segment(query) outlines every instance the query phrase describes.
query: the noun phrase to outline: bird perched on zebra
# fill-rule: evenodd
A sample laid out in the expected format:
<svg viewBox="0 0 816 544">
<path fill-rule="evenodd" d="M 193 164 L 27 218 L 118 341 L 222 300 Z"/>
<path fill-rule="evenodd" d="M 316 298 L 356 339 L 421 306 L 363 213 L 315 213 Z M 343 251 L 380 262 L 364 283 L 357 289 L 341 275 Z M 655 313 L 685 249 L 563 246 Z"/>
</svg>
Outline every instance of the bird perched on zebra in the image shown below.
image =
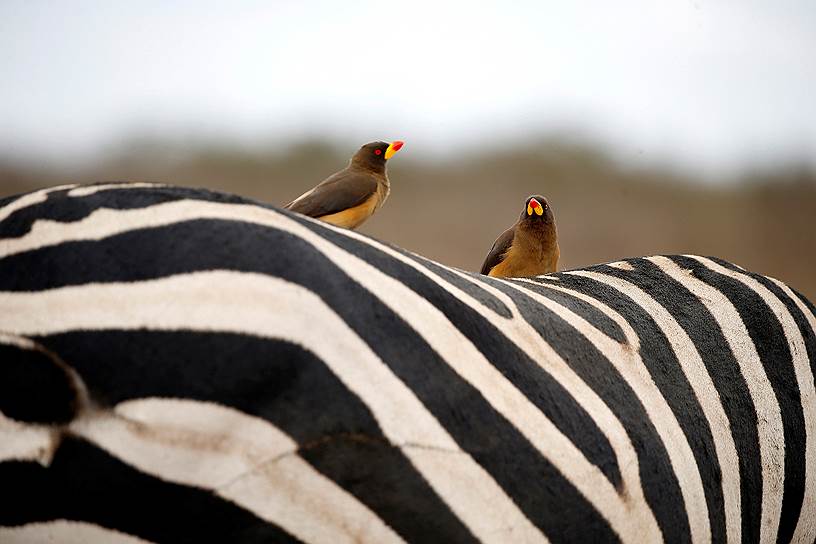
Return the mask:
<svg viewBox="0 0 816 544">
<path fill-rule="evenodd" d="M 498 237 L 491 248 L 481 268 L 481 274 L 497 277 L 527 277 L 556 272 L 560 253 L 557 236 L 557 230 L 553 212 L 546 198 L 537 194 L 527 198 L 523 209 L 517 222 Z"/>
<path fill-rule="evenodd" d="M 715 258 L 676 255 L 638 258 L 527 279 L 493 278 L 449 267 L 352 231 L 235 196 L 183 188 L 128 184 L 56 187 L 0 201 L 0 542 L 225 542 L 390 543 L 731 542 L 813 542 L 816 537 L 816 307 L 785 284 Z"/>
<path fill-rule="evenodd" d="M 390 192 L 390 184 L 386 171 L 386 163 L 403 145 L 403 141 L 395 141 L 390 143 L 374 142 L 363 145 L 355 154 L 346 168 L 333 174 L 318 185 L 285 206 L 285 208 L 339 226 L 351 229 L 358 227 L 372 215 L 384 203 Z"/>
</svg>

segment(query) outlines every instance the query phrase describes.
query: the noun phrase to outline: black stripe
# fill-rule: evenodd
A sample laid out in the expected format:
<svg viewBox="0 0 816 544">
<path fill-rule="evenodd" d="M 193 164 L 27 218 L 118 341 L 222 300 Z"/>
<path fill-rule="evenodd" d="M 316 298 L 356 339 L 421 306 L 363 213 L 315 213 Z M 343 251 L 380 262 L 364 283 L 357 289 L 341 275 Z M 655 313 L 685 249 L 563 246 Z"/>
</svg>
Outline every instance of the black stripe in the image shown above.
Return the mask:
<svg viewBox="0 0 816 544">
<path fill-rule="evenodd" d="M 0 495 L 0 525 L 12 526 L 35 522 L 62 519 L 88 522 L 157 542 L 299 542 L 283 530 L 230 502 L 202 489 L 167 482 L 141 472 L 79 438 L 64 438 L 48 469 L 37 463 L 17 461 L 0 463 L 0 479 L 3 483 L 3 491 Z"/>
<path fill-rule="evenodd" d="M 592 269 L 630 282 L 645 291 L 667 310 L 690 337 L 696 348 L 717 391 L 728 420 L 739 461 L 742 520 L 742 538 L 744 543 L 754 543 L 760 541 L 761 501 L 763 487 L 756 410 L 749 389 L 730 347 L 714 317 L 703 303 L 684 286 L 667 275 L 656 265 L 646 259 L 632 259 L 627 261 L 633 268 L 632 272 L 606 266 Z"/>
<path fill-rule="evenodd" d="M 691 537 L 689 524 L 679 483 L 671 465 L 666 447 L 636 394 L 611 363 L 589 340 L 551 311 L 508 286 L 498 283 L 499 288 L 513 298 L 522 315 L 557 352 L 581 379 L 599 395 L 623 426 L 632 443 L 639 461 L 639 474 L 645 498 L 652 510 L 665 539 L 672 542 L 689 542 Z M 519 282 L 523 288 L 537 291 L 539 287 Z M 566 297 L 562 302 L 571 310 L 574 306 Z M 560 281 L 566 287 L 577 288 L 568 281 Z M 594 294 L 590 288 L 584 294 Z"/>
<path fill-rule="evenodd" d="M 489 471 L 534 523 L 555 539 L 583 534 L 598 540 L 614 540 L 615 536 L 608 525 L 570 483 L 524 439 L 522 435 L 490 406 L 478 391 L 462 380 L 414 330 L 358 284 L 352 281 L 310 245 L 284 231 L 238 222 L 191 221 L 158 229 L 146 229 L 127 233 L 97 242 L 67 243 L 14 256 L 0 261 L 0 282 L 11 283 L 3 289 L 39 289 L 60 284 L 146 279 L 188 271 L 227 268 L 265 273 L 301 284 L 315 292 L 356 331 L 418 396 L 468 453 Z M 569 405 L 575 401 L 567 395 L 550 399 L 574 422 L 579 420 Z M 9 282 L 6 272 L 32 266 L 33 273 Z M 528 360 L 516 379 L 521 382 L 538 365 Z M 552 390 L 544 389 L 536 395 L 550 395 Z M 58 262 L 59 273 L 51 273 Z"/>
<path fill-rule="evenodd" d="M 587 294 L 615 311 L 625 318 L 638 336 L 640 344 L 639 354 L 652 379 L 675 416 L 691 449 L 702 480 L 713 542 L 726 542 L 726 525 L 722 487 L 722 473 L 717 457 L 711 429 L 694 392 L 666 336 L 647 312 L 633 299 L 614 288 L 594 279 L 566 274 L 559 274 L 559 283 L 565 287 Z M 611 266 L 593 267 L 593 270 L 605 273 L 616 269 Z"/>
<path fill-rule="evenodd" d="M 4 197 L 0 197 L 0 212 L 5 207 L 13 202 L 25 194 L 21 194 L 9 195 Z"/>
<path fill-rule="evenodd" d="M 816 316 L 816 306 L 810 300 L 797 290 L 791 287 L 792 292 L 801 300 L 814 316 Z"/>
<path fill-rule="evenodd" d="M 400 450 L 390 445 L 366 406 L 312 353 L 291 343 L 236 334 L 181 331 L 85 331 L 43 337 L 38 340 L 61 354 L 82 375 L 97 404 L 113 404 L 130 399 L 146 397 L 188 398 L 219 403 L 268 420 L 294 438 L 299 444 L 298 453 L 322 473 L 353 494 L 407 540 L 421 542 L 435 537 L 448 542 L 470 542 L 473 537 L 418 473 Z"/>
<path fill-rule="evenodd" d="M 785 473 L 781 516 L 778 534 L 779 542 L 788 542 L 793 534 L 799 516 L 804 495 L 805 463 L 805 431 L 802 405 L 790 351 L 781 325 L 771 310 L 758 294 L 737 280 L 711 270 L 696 260 L 680 256 L 672 256 L 671 259 L 683 268 L 691 270 L 695 277 L 714 287 L 727 297 L 736 308 L 751 337 L 780 406 L 784 433 Z"/>
<path fill-rule="evenodd" d="M 38 341 L 61 355 L 82 377 L 94 401 L 108 407 L 127 400 L 149 397 L 187 398 L 215 402 L 270 421 L 283 429 L 299 443 L 311 442 L 327 436 L 345 433 L 361 433 L 381 437 L 378 426 L 369 411 L 314 354 L 292 343 L 239 334 L 185 331 L 110 330 L 106 331 L 80 331 L 37 337 Z"/>
<path fill-rule="evenodd" d="M 559 286 L 559 282 L 531 277 L 535 284 L 529 282 L 510 279 L 506 280 L 566 307 L 587 321 L 594 327 L 617 342 L 625 342 L 626 338 L 620 326 L 613 320 L 592 305 L 576 297 L 554 289 L 545 288 L 550 285 Z M 487 277 L 483 277 L 484 281 L 499 281 Z"/>
<path fill-rule="evenodd" d="M 71 189 L 67 188 L 57 189 L 45 187 L 31 191 L 8 196 L 0 199 L 0 211 L 4 208 L 29 195 L 44 190 L 50 191 L 45 195 L 46 199 L 55 196 L 61 196 L 66 194 Z M 2 225 L 1 221 L 0 225 Z"/>
<path fill-rule="evenodd" d="M 74 380 L 65 367 L 56 357 L 40 348 L 29 349 L 7 344 L 0 344 L 0 410 L 5 416 L 22 422 L 41 423 L 65 423 L 73 418 L 80 406 L 80 393 Z"/>
<path fill-rule="evenodd" d="M 26 251 L 0 259 L 0 291 L 33 291 L 96 282 L 141 281 L 194 271 L 224 269 L 264 272 L 268 269 L 276 269 L 280 256 L 288 254 L 287 243 L 293 237 L 280 231 L 259 225 L 241 222 L 200 219 L 173 224 L 163 227 L 132 230 L 97 241 L 73 241 Z"/>
</svg>

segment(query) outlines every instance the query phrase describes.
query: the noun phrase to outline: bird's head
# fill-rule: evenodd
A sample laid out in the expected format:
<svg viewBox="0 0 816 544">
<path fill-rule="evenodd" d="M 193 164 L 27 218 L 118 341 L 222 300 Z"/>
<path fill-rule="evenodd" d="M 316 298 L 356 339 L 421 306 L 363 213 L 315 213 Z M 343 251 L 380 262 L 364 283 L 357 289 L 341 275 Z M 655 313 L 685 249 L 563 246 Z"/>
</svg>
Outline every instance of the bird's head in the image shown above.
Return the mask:
<svg viewBox="0 0 816 544">
<path fill-rule="evenodd" d="M 369 143 L 362 146 L 352 158 L 352 163 L 377 171 L 384 171 L 386 162 L 404 145 L 402 141 L 397 140 L 390 143 L 378 141 Z"/>
<path fill-rule="evenodd" d="M 533 222 L 554 223 L 554 215 L 547 199 L 539 195 L 533 195 L 526 199 L 524 208 L 520 217 L 521 222 Z"/>
</svg>

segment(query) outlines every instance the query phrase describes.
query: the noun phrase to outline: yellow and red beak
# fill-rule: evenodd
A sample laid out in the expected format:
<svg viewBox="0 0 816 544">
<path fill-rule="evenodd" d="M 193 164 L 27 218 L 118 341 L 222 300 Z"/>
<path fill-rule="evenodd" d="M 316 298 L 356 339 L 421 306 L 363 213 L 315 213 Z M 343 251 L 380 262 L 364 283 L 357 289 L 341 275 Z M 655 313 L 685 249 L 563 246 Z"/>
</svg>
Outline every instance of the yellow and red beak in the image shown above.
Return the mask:
<svg viewBox="0 0 816 544">
<path fill-rule="evenodd" d="M 391 158 L 399 150 L 400 150 L 404 143 L 403 141 L 393 141 L 388 147 L 385 152 L 384 157 L 387 160 Z"/>
<path fill-rule="evenodd" d="M 535 198 L 531 198 L 528 204 L 527 209 L 527 213 L 530 217 L 534 212 L 539 216 L 543 215 L 543 207 Z"/>
</svg>

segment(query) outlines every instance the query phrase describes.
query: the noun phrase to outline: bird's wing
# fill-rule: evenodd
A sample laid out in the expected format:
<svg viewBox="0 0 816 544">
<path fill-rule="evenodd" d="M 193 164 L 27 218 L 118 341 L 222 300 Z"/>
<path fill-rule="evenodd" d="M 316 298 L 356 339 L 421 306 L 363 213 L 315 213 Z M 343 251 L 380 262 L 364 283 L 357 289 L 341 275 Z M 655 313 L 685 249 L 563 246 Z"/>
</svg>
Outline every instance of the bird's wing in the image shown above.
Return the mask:
<svg viewBox="0 0 816 544">
<path fill-rule="evenodd" d="M 361 204 L 373 195 L 377 189 L 377 180 L 372 176 L 364 173 L 343 171 L 331 176 L 312 190 L 285 206 L 285 208 L 311 217 L 320 217 L 343 211 Z"/>
<path fill-rule="evenodd" d="M 503 261 L 506 253 L 512 245 L 515 231 L 515 225 L 505 231 L 496 239 L 483 264 L 480 273 L 487 276 L 492 269 Z"/>
</svg>

